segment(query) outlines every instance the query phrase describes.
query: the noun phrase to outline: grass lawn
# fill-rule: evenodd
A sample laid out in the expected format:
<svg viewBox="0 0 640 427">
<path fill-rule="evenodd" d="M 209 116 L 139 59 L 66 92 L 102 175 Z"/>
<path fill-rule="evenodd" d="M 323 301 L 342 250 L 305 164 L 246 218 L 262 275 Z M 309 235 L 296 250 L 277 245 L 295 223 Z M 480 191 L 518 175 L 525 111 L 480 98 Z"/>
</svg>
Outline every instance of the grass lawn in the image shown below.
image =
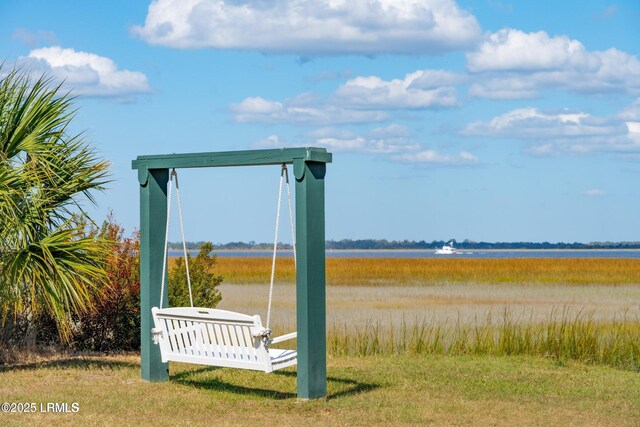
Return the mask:
<svg viewBox="0 0 640 427">
<path fill-rule="evenodd" d="M 0 414 L 0 425 L 349 425 L 394 424 L 543 426 L 636 426 L 640 424 L 640 373 L 570 362 L 564 363 L 541 357 L 519 357 L 403 355 L 382 357 L 331 357 L 329 361 L 328 400 L 299 403 L 295 397 L 296 371 L 290 370 L 269 375 L 257 372 L 208 368 L 191 365 L 171 364 L 172 380 L 165 383 L 144 383 L 139 378 L 139 363 L 137 356 L 62 359 L 0 370 L 0 401 L 11 402 L 53 402 L 78 402 L 79 413 Z"/>
<path fill-rule="evenodd" d="M 550 426 L 640 426 L 640 373 L 638 366 L 638 321 L 640 314 L 640 260 L 405 260 L 327 259 L 327 316 L 329 332 L 330 355 L 328 362 L 328 400 L 298 403 L 295 393 L 296 377 L 294 368 L 273 374 L 179 364 L 171 364 L 171 382 L 146 384 L 139 379 L 139 356 L 89 357 L 48 360 L 34 364 L 0 368 L 0 402 L 40 403 L 78 403 L 79 413 L 0 413 L 0 425 L 150 425 L 155 426 L 196 425 L 407 425 Z M 388 336 L 406 323 L 410 332 L 424 324 L 452 332 L 468 331 L 471 335 L 444 334 L 466 343 L 478 332 L 492 342 L 517 342 L 516 337 L 533 338 L 540 324 L 551 338 L 548 346 L 535 350 L 498 352 L 464 347 L 460 350 L 394 354 L 394 346 L 383 355 L 354 356 L 376 353 L 351 351 L 354 346 Z M 220 308 L 265 315 L 270 259 L 219 259 L 219 270 L 225 277 Z M 274 294 L 274 324 L 278 334 L 295 330 L 295 293 L 292 260 L 281 262 Z M 501 322 L 499 314 L 509 310 L 515 322 Z M 498 329 L 482 328 L 490 314 Z M 592 356 L 605 351 L 612 356 L 602 362 Z M 551 351 L 563 342 L 571 352 Z M 560 360 L 531 354 L 557 354 Z M 362 327 L 387 325 L 379 331 Z M 354 326 L 344 332 L 339 326 L 346 324 Z M 583 364 L 574 360 L 589 360 L 595 364 Z M 555 314 L 571 313 L 557 320 Z M 587 316 L 572 320 L 575 313 Z M 626 371 L 605 365 L 624 366 Z M 339 338 L 353 338 L 349 343 Z"/>
</svg>

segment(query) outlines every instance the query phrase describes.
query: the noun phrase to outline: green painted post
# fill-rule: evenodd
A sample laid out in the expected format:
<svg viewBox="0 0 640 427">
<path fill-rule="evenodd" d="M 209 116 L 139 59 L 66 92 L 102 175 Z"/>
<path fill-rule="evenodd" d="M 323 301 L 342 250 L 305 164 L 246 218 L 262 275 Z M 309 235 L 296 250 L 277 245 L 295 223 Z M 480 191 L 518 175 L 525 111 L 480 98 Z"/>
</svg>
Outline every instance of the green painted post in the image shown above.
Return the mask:
<svg viewBox="0 0 640 427">
<path fill-rule="evenodd" d="M 153 322 L 151 308 L 159 305 L 160 299 L 165 232 L 167 213 L 167 186 L 169 175 L 168 169 L 152 169 L 140 168 L 138 172 L 140 187 L 140 287 L 141 345 L 141 379 L 148 381 L 168 381 L 168 364 L 162 363 L 159 347 L 153 343 L 151 333 Z M 167 287 L 165 286 L 164 301 L 167 301 Z"/>
<path fill-rule="evenodd" d="M 301 159 L 294 159 L 294 172 L 296 180 L 296 227 L 297 261 L 296 271 L 297 337 L 298 366 L 297 371 L 297 394 L 299 399 L 314 399 L 326 397 L 326 314 L 325 279 L 325 233 L 324 200 L 324 179 L 326 171 L 326 164 L 322 162 L 305 161 Z"/>
</svg>

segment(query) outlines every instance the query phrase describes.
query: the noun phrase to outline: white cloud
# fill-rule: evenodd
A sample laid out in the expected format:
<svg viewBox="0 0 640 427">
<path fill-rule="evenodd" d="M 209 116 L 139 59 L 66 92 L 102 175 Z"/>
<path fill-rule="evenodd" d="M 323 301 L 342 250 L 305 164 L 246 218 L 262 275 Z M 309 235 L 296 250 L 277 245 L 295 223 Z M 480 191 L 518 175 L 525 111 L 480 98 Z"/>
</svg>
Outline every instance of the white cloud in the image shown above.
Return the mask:
<svg viewBox="0 0 640 427">
<path fill-rule="evenodd" d="M 411 133 L 409 129 L 406 126 L 393 123 L 387 126 L 374 128 L 370 133 L 370 135 L 376 138 L 394 138 L 409 137 Z"/>
<path fill-rule="evenodd" d="M 595 117 L 583 112 L 567 112 L 555 113 L 543 112 L 535 108 L 524 108 L 510 111 L 495 117 L 488 121 L 478 121 L 471 123 L 461 130 L 461 134 L 471 136 L 479 136 L 502 137 L 527 140 L 532 141 L 531 152 L 538 155 L 548 155 L 566 153 L 583 153 L 601 151 L 617 152 L 640 151 L 640 122 L 626 122 L 617 117 L 607 118 Z"/>
<path fill-rule="evenodd" d="M 263 149 L 272 148 L 286 148 L 287 144 L 277 135 L 273 134 L 253 144 L 253 148 L 265 148 Z"/>
<path fill-rule="evenodd" d="M 347 109 L 332 105 L 325 105 L 301 101 L 299 97 L 281 102 L 268 100 L 261 97 L 248 97 L 239 103 L 231 105 L 230 110 L 234 115 L 234 119 L 239 122 L 284 123 L 351 123 L 374 122 L 384 120 L 388 117 L 386 113 L 377 111 L 362 111 Z"/>
<path fill-rule="evenodd" d="M 388 119 L 389 114 L 382 110 L 399 109 L 418 109 L 452 107 L 458 105 L 454 87 L 441 85 L 451 85 L 465 80 L 465 76 L 440 70 L 421 70 L 406 75 L 404 79 L 385 81 L 376 76 L 355 78 L 346 82 L 326 102 L 310 92 L 302 93 L 292 98 L 281 101 L 268 100 L 259 96 L 249 97 L 229 107 L 237 122 L 288 123 L 320 123 L 318 124 L 375 122 Z"/>
<path fill-rule="evenodd" d="M 545 113 L 535 108 L 522 108 L 513 110 L 493 118 L 489 122 L 477 121 L 466 126 L 461 133 L 467 135 L 476 135 L 542 139 L 550 137 L 573 137 L 596 136 L 607 136 L 626 132 L 621 123 L 615 123 L 593 117 L 585 113 L 579 112 Z"/>
<path fill-rule="evenodd" d="M 627 128 L 628 134 L 629 139 L 630 139 L 635 143 L 639 145 L 640 145 L 640 122 L 627 121 L 625 124 Z"/>
<path fill-rule="evenodd" d="M 410 139 L 410 132 L 405 126 L 394 124 L 384 127 L 377 127 L 363 135 L 355 135 L 347 131 L 330 128 L 318 129 L 311 134 L 315 139 L 314 143 L 327 148 L 332 151 L 340 151 L 363 152 L 378 154 L 387 154 L 418 150 L 420 145 Z"/>
<path fill-rule="evenodd" d="M 351 138 L 320 138 L 316 140 L 316 144 L 327 148 L 331 151 L 358 151 L 369 152 L 367 140 L 364 137 L 359 136 Z"/>
<path fill-rule="evenodd" d="M 550 37 L 545 31 L 526 33 L 516 29 L 507 28 L 492 34 L 479 46 L 477 50 L 466 54 L 469 69 L 474 72 L 503 70 L 555 70 L 564 68 L 569 65 L 585 68 L 589 66 L 589 58 L 583 45 L 578 41 L 572 40 L 565 36 Z"/>
<path fill-rule="evenodd" d="M 476 96 L 501 99 L 535 97 L 539 90 L 546 87 L 560 87 L 569 91 L 587 94 L 615 93 L 640 94 L 640 61 L 634 56 L 613 48 L 602 51 L 588 51 L 579 41 L 571 39 L 566 36 L 549 36 L 545 31 L 527 33 L 514 29 L 504 29 L 492 34 L 476 50 L 466 54 L 468 69 L 474 73 L 476 82 L 470 89 L 470 94 Z"/>
<path fill-rule="evenodd" d="M 607 195 L 607 192 L 603 190 L 599 189 L 588 189 L 590 190 L 586 190 L 581 193 L 583 195 L 591 197 L 599 197 Z"/>
<path fill-rule="evenodd" d="M 307 146 L 311 145 L 324 147 L 333 152 L 341 152 L 362 153 L 374 155 L 396 162 L 418 164 L 448 166 L 457 166 L 474 165 L 478 163 L 478 158 L 469 152 L 461 151 L 456 154 L 443 153 L 432 149 L 427 149 L 412 139 L 410 130 L 405 126 L 393 123 L 387 126 L 374 128 L 362 134 L 356 134 L 348 130 L 331 127 L 318 128 L 309 133 L 301 142 L 298 138 L 299 145 Z M 256 147 L 263 148 L 281 148 L 289 145 L 277 135 L 271 135 L 253 145 Z"/>
<path fill-rule="evenodd" d="M 259 145 L 263 146 L 267 146 L 276 147 L 283 145 L 282 144 L 278 136 L 276 135 L 270 135 L 270 136 L 260 142 Z"/>
<path fill-rule="evenodd" d="M 64 81 L 65 87 L 78 94 L 89 96 L 122 97 L 143 93 L 150 92 L 150 88 L 145 74 L 127 70 L 119 70 L 116 64 L 111 59 L 91 53 L 79 51 L 72 49 L 55 46 L 31 50 L 28 56 L 19 58 L 17 64 L 29 69 L 33 73 L 44 73 Z"/>
<path fill-rule="evenodd" d="M 454 85 L 464 80 L 464 76 L 440 70 L 421 70 L 406 75 L 403 79 L 383 80 L 377 76 L 357 77 L 348 81 L 337 90 L 334 96 L 336 103 L 353 107 L 369 109 L 383 108 L 388 109 L 421 109 L 443 107 L 452 107 L 458 105 Z"/>
<path fill-rule="evenodd" d="M 457 166 L 474 165 L 478 163 L 478 158 L 469 152 L 463 151 L 456 154 L 443 153 L 432 149 L 425 149 L 411 138 L 409 129 L 404 126 L 396 124 L 392 124 L 388 126 L 375 128 L 363 135 L 356 135 L 347 131 L 330 128 L 318 129 L 311 134 L 316 137 L 314 143 L 336 152 L 344 151 L 353 152 L 361 152 L 381 155 L 387 155 L 390 160 L 403 163 L 448 166 Z"/>
<path fill-rule="evenodd" d="M 268 1 L 232 0 L 153 0 L 149 7 L 144 26 L 134 26 L 132 31 L 150 43 L 178 48 L 204 48 L 234 49 L 301 54 L 363 54 L 368 55 L 386 53 L 415 54 L 437 53 L 466 48 L 475 43 L 480 35 L 480 28 L 474 16 L 459 7 L 454 0 L 280 0 Z"/>
<path fill-rule="evenodd" d="M 625 108 L 620 112 L 619 117 L 626 120 L 633 120 L 640 121 L 640 98 L 638 98 L 629 106 Z"/>
<path fill-rule="evenodd" d="M 417 150 L 420 146 L 409 138 L 410 134 L 409 130 L 404 126 L 395 124 L 383 127 L 378 127 L 362 135 L 357 135 L 347 130 L 330 127 L 318 128 L 309 133 L 299 145 L 309 145 L 322 146 L 336 152 L 357 152 L 375 154 L 389 154 Z M 277 135 L 271 135 L 253 145 L 257 148 L 281 148 L 289 145 Z"/>
<path fill-rule="evenodd" d="M 514 99 L 533 98 L 538 95 L 538 85 L 535 81 L 525 76 L 522 75 L 514 77 L 504 76 L 500 78 L 495 77 L 485 78 L 477 76 L 477 81 L 470 86 L 469 90 L 469 94 L 476 97 L 495 99 Z"/>
<path fill-rule="evenodd" d="M 430 69 L 426 69 L 410 73 L 405 76 L 405 80 L 408 84 L 408 88 L 413 89 L 433 89 L 443 87 L 451 87 L 463 83 L 468 79 L 465 75 L 444 70 Z"/>
<path fill-rule="evenodd" d="M 412 153 L 408 153 L 393 157 L 395 160 L 406 163 L 441 165 L 448 165 L 452 166 L 459 165 L 474 165 L 478 163 L 478 158 L 474 155 L 466 151 L 462 151 L 457 154 L 452 154 L 444 153 L 430 149 L 419 151 Z"/>
</svg>

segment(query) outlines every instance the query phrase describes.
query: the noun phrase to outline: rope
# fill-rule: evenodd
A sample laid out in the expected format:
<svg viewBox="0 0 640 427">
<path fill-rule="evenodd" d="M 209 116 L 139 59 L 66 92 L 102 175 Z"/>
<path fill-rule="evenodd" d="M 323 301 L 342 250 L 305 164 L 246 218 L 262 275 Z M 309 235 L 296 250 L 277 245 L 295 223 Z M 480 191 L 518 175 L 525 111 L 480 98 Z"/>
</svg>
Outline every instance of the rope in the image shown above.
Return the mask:
<svg viewBox="0 0 640 427">
<path fill-rule="evenodd" d="M 297 264 L 296 246 L 295 233 L 291 196 L 291 191 L 290 187 L 288 169 L 287 171 L 286 165 L 283 165 L 283 169 L 285 174 L 287 191 L 288 203 L 291 232 L 292 243 L 294 262 L 294 269 L 296 268 Z"/>
<path fill-rule="evenodd" d="M 272 263 L 268 302 L 266 326 L 267 331 L 270 325 L 270 321 L 272 304 L 273 291 L 275 276 L 275 269 L 277 253 L 277 248 L 279 228 L 280 215 L 281 209 L 282 187 L 283 182 L 284 170 L 286 170 L 286 166 L 284 164 L 280 177 L 276 219 L 275 234 Z"/>
<path fill-rule="evenodd" d="M 180 227 L 183 246 L 183 252 L 185 261 L 185 265 L 187 281 L 189 294 L 191 307 L 194 307 L 193 300 L 192 291 L 190 278 L 189 263 L 189 259 L 187 255 L 186 242 L 185 238 L 183 222 L 183 218 L 180 195 L 178 177 L 176 172 L 174 168 L 173 173 L 175 177 L 176 183 L 176 192 L 178 204 L 179 214 Z"/>
<path fill-rule="evenodd" d="M 160 308 L 163 308 L 163 300 L 168 254 L 168 242 L 171 207 L 173 180 L 175 177 L 176 188 L 176 192 L 178 203 L 180 227 L 181 227 L 181 233 L 187 278 L 191 307 L 193 307 L 193 302 L 190 278 L 189 268 L 184 231 L 181 202 L 177 172 L 174 168 L 170 175 L 169 186 L 167 196 L 167 219 L 165 233 L 165 239 L 163 263 L 160 302 Z"/>
<path fill-rule="evenodd" d="M 165 274 L 167 265 L 168 251 L 168 242 L 169 228 L 171 208 L 171 198 L 173 182 L 173 176 L 174 170 L 170 176 L 168 192 L 167 197 L 167 216 L 165 236 L 164 254 L 163 261 L 162 276 L 161 285 L 160 304 L 159 308 L 163 308 L 163 300 L 165 281 Z"/>
<path fill-rule="evenodd" d="M 291 199 L 291 192 L 288 172 L 286 164 L 282 164 L 279 186 L 277 209 L 274 246 L 273 253 L 271 275 L 269 292 L 267 316 L 266 325 L 267 335 L 270 334 L 270 323 L 274 284 L 275 280 L 275 270 L 277 254 L 277 249 L 281 209 L 282 193 L 283 180 L 286 181 L 288 202 L 289 214 L 291 229 L 293 253 L 294 257 L 294 264 L 296 260 L 295 230 L 293 220 L 293 213 Z"/>
</svg>

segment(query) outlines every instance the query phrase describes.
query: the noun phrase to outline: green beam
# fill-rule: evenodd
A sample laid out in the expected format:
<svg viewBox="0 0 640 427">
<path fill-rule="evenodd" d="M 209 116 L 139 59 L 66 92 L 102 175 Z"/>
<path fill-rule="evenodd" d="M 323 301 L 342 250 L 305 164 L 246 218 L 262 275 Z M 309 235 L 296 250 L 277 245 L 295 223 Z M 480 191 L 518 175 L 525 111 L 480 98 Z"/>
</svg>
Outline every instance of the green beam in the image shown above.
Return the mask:
<svg viewBox="0 0 640 427">
<path fill-rule="evenodd" d="M 296 277 L 297 337 L 298 366 L 297 373 L 297 394 L 299 399 L 314 399 L 326 397 L 326 307 L 325 284 L 325 227 L 324 204 L 324 180 L 327 164 L 318 162 L 306 162 L 301 160 L 294 162 L 294 172 L 296 180 L 296 234 L 297 254 Z"/>
<path fill-rule="evenodd" d="M 162 363 L 159 347 L 153 343 L 151 333 L 153 322 L 151 308 L 160 304 L 160 298 L 164 249 L 165 230 L 167 214 L 167 185 L 169 176 L 168 169 L 158 169 L 154 170 L 139 170 L 140 192 L 140 305 L 141 327 L 141 376 L 144 381 L 166 381 L 168 377 L 168 364 Z M 167 286 L 163 300 L 167 301 Z"/>
<path fill-rule="evenodd" d="M 143 170 L 150 169 L 187 168 L 270 165 L 276 165 L 286 163 L 292 163 L 296 159 L 301 159 L 307 161 L 330 163 L 332 159 L 331 153 L 327 153 L 326 149 L 313 147 L 304 147 L 302 148 L 292 148 L 256 150 L 175 154 L 161 155 L 148 155 L 140 156 L 132 162 L 133 169 Z"/>
</svg>

